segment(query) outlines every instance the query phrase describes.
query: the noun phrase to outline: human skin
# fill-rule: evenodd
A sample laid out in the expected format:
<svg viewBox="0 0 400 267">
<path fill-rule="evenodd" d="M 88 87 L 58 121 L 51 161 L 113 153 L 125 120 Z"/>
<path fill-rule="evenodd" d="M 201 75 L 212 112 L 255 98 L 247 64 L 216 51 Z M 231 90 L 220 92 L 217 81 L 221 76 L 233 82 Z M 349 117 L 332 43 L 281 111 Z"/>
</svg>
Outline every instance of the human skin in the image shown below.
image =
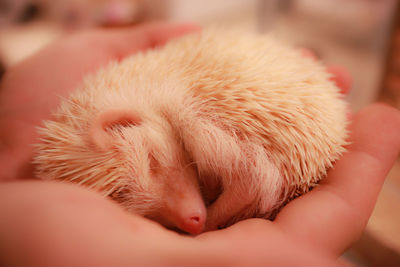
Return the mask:
<svg viewBox="0 0 400 267">
<path fill-rule="evenodd" d="M 0 177 L 4 180 L 0 187 L 0 266 L 11 266 L 270 266 L 338 266 L 347 264 L 337 258 L 360 236 L 368 220 L 385 177 L 400 152 L 400 116 L 399 111 L 380 104 L 371 105 L 351 117 L 351 135 L 348 150 L 329 173 L 328 177 L 315 189 L 285 206 L 273 222 L 261 219 L 251 219 L 240 222 L 226 229 L 202 234 L 194 238 L 180 235 L 165 229 L 154 222 L 126 212 L 113 202 L 93 192 L 75 185 L 20 179 L 32 177 L 32 173 L 25 167 L 30 159 L 32 151 L 30 145 L 37 138 L 35 126 L 50 116 L 50 111 L 58 105 L 60 96 L 66 96 L 81 81 L 82 77 L 113 59 L 119 59 L 141 50 L 161 44 L 170 38 L 199 29 L 192 25 L 174 25 L 163 23 L 153 23 L 131 29 L 113 30 L 95 30 L 68 37 L 64 40 L 51 46 L 8 70 L 3 80 L 0 95 L 0 133 L 2 144 L 0 148 Z M 350 86 L 348 75 L 338 68 L 327 68 L 336 83 L 346 92 Z"/>
</svg>

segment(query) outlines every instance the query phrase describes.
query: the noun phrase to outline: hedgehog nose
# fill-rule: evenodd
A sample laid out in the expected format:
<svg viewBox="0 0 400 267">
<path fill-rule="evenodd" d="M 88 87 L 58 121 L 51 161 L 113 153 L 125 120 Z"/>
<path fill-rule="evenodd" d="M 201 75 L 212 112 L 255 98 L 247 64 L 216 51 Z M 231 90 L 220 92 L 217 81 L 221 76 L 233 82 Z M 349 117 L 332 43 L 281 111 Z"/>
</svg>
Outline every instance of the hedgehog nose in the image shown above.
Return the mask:
<svg viewBox="0 0 400 267">
<path fill-rule="evenodd" d="M 184 218 L 182 222 L 179 226 L 180 229 L 190 234 L 195 235 L 199 234 L 204 230 L 206 218 L 206 211 L 201 209 L 199 209 L 199 210 L 190 214 L 185 218 Z"/>
</svg>

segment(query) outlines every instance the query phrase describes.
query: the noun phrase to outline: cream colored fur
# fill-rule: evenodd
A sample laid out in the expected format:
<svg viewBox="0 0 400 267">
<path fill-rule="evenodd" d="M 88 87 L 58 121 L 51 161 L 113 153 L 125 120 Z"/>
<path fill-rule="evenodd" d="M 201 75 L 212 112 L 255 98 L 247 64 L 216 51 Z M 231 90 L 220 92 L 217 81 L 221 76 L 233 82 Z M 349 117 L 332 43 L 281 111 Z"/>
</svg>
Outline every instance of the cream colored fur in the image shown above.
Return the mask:
<svg viewBox="0 0 400 267">
<path fill-rule="evenodd" d="M 119 63 L 113 63 L 101 70 L 94 76 L 87 78 L 79 90 L 72 95 L 70 99 L 64 100 L 53 121 L 46 122 L 45 128 L 41 129 L 42 141 L 38 146 L 38 155 L 35 160 L 39 177 L 72 181 L 87 185 L 115 198 L 131 211 L 146 215 L 162 206 L 163 190 L 154 180 L 171 183 L 170 170 L 182 170 L 196 166 L 197 178 L 203 191 L 207 191 L 207 184 L 222 186 L 222 192 L 218 199 L 208 207 L 208 229 L 231 224 L 240 219 L 251 217 L 269 217 L 287 201 L 310 190 L 326 175 L 326 171 L 344 150 L 346 134 L 346 105 L 337 88 L 330 80 L 322 65 L 304 57 L 297 51 L 269 37 L 233 32 L 226 33 L 218 30 L 207 30 L 169 42 L 165 47 L 132 56 Z M 105 138 L 112 136 L 107 142 L 100 137 L 93 137 L 90 130 L 99 115 L 108 110 L 119 110 L 140 119 L 136 125 L 107 128 Z"/>
</svg>

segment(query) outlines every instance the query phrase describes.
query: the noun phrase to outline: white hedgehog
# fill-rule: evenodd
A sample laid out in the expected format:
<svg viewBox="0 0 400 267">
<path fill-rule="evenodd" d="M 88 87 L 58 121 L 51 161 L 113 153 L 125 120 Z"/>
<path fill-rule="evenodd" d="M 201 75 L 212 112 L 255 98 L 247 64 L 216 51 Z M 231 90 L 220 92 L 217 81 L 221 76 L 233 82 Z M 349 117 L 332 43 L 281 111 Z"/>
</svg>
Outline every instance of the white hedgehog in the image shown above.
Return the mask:
<svg viewBox="0 0 400 267">
<path fill-rule="evenodd" d="M 37 155 L 34 161 L 37 167 L 37 176 L 44 179 L 55 179 L 75 182 L 96 190 L 122 204 L 127 210 L 155 220 L 170 228 L 176 228 L 192 234 L 227 226 L 239 220 L 252 217 L 272 218 L 277 210 L 291 199 L 308 191 L 318 183 L 344 150 L 346 135 L 346 106 L 338 89 L 330 80 L 322 65 L 302 56 L 300 52 L 266 36 L 208 30 L 171 41 L 163 47 L 131 56 L 119 63 L 115 62 L 85 80 L 82 86 L 60 105 L 52 121 L 46 121 L 44 128 L 40 129 L 41 141 L 37 146 Z"/>
</svg>

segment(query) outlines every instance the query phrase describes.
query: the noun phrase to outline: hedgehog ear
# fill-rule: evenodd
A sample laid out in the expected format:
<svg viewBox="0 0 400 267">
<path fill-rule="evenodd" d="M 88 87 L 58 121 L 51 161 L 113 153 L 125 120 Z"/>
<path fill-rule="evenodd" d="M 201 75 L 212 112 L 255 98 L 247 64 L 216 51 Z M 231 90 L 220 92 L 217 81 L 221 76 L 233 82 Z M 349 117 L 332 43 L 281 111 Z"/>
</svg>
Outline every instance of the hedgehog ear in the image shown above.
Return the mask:
<svg viewBox="0 0 400 267">
<path fill-rule="evenodd" d="M 141 124 L 141 118 L 130 110 L 126 109 L 111 109 L 100 113 L 92 123 L 90 127 L 90 137 L 93 143 L 98 147 L 105 150 L 110 148 L 112 137 L 111 132 L 117 130 L 121 128 L 129 127 L 133 127 L 137 126 Z"/>
</svg>

